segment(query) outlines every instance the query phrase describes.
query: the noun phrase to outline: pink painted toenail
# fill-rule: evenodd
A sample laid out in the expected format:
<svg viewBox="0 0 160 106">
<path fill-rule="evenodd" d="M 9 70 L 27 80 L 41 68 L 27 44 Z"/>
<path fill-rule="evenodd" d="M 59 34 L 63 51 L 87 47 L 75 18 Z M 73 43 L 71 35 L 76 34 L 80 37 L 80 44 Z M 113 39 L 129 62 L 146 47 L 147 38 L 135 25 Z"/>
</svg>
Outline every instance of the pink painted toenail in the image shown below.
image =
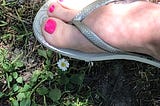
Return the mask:
<svg viewBox="0 0 160 106">
<path fill-rule="evenodd" d="M 51 5 L 49 9 L 49 12 L 53 13 L 52 12 L 54 11 L 55 7 L 54 5 Z"/>
<path fill-rule="evenodd" d="M 65 0 L 60 0 L 58 1 L 63 2 Z"/>
<path fill-rule="evenodd" d="M 56 27 L 56 21 L 55 21 L 52 19 L 48 19 L 46 23 L 45 22 L 44 30 L 50 34 L 51 34 L 55 31 Z"/>
</svg>

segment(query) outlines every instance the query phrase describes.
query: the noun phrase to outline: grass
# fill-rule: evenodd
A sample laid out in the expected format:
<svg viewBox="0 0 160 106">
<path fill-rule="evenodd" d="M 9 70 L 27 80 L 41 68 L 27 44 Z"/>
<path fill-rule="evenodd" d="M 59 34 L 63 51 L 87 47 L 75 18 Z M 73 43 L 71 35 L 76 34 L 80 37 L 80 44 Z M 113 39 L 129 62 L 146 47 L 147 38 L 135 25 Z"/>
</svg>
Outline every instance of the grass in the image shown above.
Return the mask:
<svg viewBox="0 0 160 106">
<path fill-rule="evenodd" d="M 106 61 L 90 63 L 73 59 L 66 57 L 64 57 L 54 52 L 49 50 L 38 43 L 34 36 L 32 28 L 32 23 L 37 11 L 44 2 L 34 3 L 28 0 L 22 3 L 17 0 L 7 2 L 7 0 L 0 0 L 0 106 L 112 106 L 116 104 L 122 105 L 125 103 L 132 106 L 156 106 L 160 105 L 160 69 L 149 65 L 137 62 L 131 61 L 122 60 Z M 70 63 L 69 67 L 67 71 L 63 71 L 57 66 L 57 62 L 63 58 Z"/>
</svg>

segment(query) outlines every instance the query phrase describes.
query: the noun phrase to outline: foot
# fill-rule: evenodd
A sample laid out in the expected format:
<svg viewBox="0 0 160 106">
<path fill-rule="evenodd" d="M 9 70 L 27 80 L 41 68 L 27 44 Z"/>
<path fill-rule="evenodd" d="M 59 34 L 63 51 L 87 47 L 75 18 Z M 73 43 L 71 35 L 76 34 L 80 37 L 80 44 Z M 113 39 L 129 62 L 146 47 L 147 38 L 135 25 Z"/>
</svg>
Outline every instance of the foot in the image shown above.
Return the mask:
<svg viewBox="0 0 160 106">
<path fill-rule="evenodd" d="M 108 5 L 101 7 L 97 9 L 86 17 L 87 18 L 82 21 L 101 38 L 106 42 L 115 47 L 125 51 L 132 52 L 142 53 L 150 55 L 160 60 L 160 22 L 157 17 L 160 17 L 160 6 L 156 4 L 151 3 L 142 1 L 137 1 L 132 3 L 126 4 L 119 4 L 111 3 Z M 45 38 L 47 42 L 56 47 L 61 48 L 66 48 L 73 49 L 85 52 L 105 52 L 98 48 L 88 41 L 74 26 L 67 23 L 67 22 L 71 21 L 73 17 L 77 15 L 81 9 L 95 0 L 90 0 L 90 2 L 84 2 L 78 7 L 70 7 L 67 0 L 62 1 L 64 2 L 56 2 L 50 5 L 48 11 L 49 18 L 45 21 L 42 27 L 42 31 Z M 76 2 L 80 1 L 82 0 L 78 0 Z"/>
</svg>

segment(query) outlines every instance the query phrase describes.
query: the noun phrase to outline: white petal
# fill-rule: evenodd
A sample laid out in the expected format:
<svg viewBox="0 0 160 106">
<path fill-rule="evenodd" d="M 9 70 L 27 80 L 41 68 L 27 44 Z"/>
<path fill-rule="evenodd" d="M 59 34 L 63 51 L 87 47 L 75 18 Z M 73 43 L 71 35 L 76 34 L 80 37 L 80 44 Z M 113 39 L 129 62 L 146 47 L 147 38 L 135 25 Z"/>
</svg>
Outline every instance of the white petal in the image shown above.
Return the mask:
<svg viewBox="0 0 160 106">
<path fill-rule="evenodd" d="M 65 67 L 61 67 L 62 71 L 66 71 L 68 69 Z"/>
</svg>

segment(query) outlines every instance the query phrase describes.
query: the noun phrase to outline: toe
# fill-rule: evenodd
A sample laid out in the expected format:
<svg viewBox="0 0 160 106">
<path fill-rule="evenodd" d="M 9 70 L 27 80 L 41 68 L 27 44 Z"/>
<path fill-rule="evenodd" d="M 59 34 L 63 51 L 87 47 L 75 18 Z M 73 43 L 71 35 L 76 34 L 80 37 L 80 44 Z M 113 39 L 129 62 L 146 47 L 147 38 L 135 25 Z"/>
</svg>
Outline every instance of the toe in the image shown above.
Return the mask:
<svg viewBox="0 0 160 106">
<path fill-rule="evenodd" d="M 65 7 L 69 8 L 70 9 L 77 10 L 81 10 L 88 5 L 97 0 L 58 0 L 59 3 Z"/>
<path fill-rule="evenodd" d="M 79 32 L 74 26 L 67 24 L 60 20 L 56 18 L 48 18 L 44 23 L 42 27 L 42 31 L 45 39 L 48 43 L 56 47 L 61 48 L 71 48 L 76 49 L 74 48 L 78 49 L 77 46 L 78 44 L 79 46 L 79 41 L 74 40 L 77 39 L 85 39 L 82 37 L 81 36 Z"/>
<path fill-rule="evenodd" d="M 69 45 L 67 36 L 70 36 L 69 33 L 66 32 L 66 30 L 70 31 L 71 30 L 71 26 L 66 24 L 60 20 L 55 18 L 48 18 L 44 23 L 42 27 L 42 32 L 46 41 L 50 44 L 56 46 L 54 47 L 65 48 L 67 47 L 68 49 Z"/>
<path fill-rule="evenodd" d="M 62 20 L 66 22 L 67 22 L 71 21 L 74 16 L 77 16 L 75 15 L 79 12 L 78 11 L 67 8 L 63 6 L 58 3 L 53 3 L 49 6 L 48 10 L 48 14 L 50 17 L 54 17 Z"/>
<path fill-rule="evenodd" d="M 75 16 L 79 13 L 80 9 L 81 10 L 88 5 L 95 1 L 96 0 L 86 0 L 88 1 L 84 0 L 58 0 L 58 2 L 55 2 L 50 5 L 48 9 L 48 14 L 50 17 L 54 17 L 62 20 L 66 22 L 67 22 L 71 21 L 74 17 Z"/>
</svg>

